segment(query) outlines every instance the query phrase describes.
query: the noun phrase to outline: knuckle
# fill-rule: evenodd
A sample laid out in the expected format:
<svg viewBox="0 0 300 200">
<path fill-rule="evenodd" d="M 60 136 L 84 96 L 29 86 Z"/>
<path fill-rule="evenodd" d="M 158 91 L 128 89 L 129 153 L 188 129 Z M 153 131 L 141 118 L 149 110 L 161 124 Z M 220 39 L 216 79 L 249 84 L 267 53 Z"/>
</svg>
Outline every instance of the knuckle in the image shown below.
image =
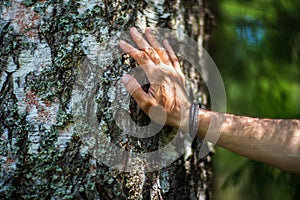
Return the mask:
<svg viewBox="0 0 300 200">
<path fill-rule="evenodd" d="M 174 54 L 172 54 L 172 59 L 174 62 L 178 62 L 179 61 L 176 55 Z"/>
<path fill-rule="evenodd" d="M 147 63 L 149 60 L 149 58 L 147 54 L 143 51 L 138 51 L 140 52 L 136 52 L 134 56 L 134 58 L 137 62 L 137 63 L 141 65 Z"/>
<path fill-rule="evenodd" d="M 143 51 L 140 51 L 139 56 L 139 57 L 141 60 L 145 60 L 148 59 L 148 55 Z"/>
<path fill-rule="evenodd" d="M 150 48 L 145 48 L 144 51 L 145 53 L 146 51 L 147 56 L 148 54 L 150 58 L 154 56 L 155 52 L 154 52 L 153 48 L 149 47 Z"/>
<path fill-rule="evenodd" d="M 157 51 L 159 56 L 162 58 L 165 64 L 170 64 L 169 56 L 167 52 L 164 50 L 158 49 Z"/>
<path fill-rule="evenodd" d="M 171 64 L 170 58 L 168 54 L 165 52 L 164 52 L 162 56 L 163 58 L 163 59 L 167 65 Z"/>
</svg>

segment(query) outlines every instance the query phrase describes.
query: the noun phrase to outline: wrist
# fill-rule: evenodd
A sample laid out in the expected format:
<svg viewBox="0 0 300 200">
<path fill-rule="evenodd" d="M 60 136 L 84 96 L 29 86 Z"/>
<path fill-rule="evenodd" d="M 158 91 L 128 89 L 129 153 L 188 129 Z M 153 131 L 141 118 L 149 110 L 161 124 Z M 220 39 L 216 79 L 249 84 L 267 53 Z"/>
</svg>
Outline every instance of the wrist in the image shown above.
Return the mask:
<svg viewBox="0 0 300 200">
<path fill-rule="evenodd" d="M 199 111 L 198 116 L 199 121 L 198 128 L 197 136 L 201 139 L 204 139 L 206 135 L 206 133 L 210 124 L 210 121 L 212 112 L 207 110 L 201 109 L 200 107 Z"/>
<path fill-rule="evenodd" d="M 188 103 L 187 104 L 181 107 L 181 110 L 179 114 L 178 115 L 179 117 L 176 122 L 175 127 L 176 127 L 186 132 L 188 132 L 189 126 L 189 116 L 191 105 L 192 104 Z"/>
<path fill-rule="evenodd" d="M 206 110 L 199 108 L 198 115 L 197 113 L 198 120 L 198 124 L 196 136 L 200 138 L 200 139 L 204 139 L 205 136 L 209 126 L 210 122 L 211 115 L 211 111 Z M 176 123 L 176 127 L 188 133 L 189 132 L 190 116 L 191 104 L 188 104 L 188 106 L 186 106 L 184 111 L 181 114 L 181 119 Z"/>
</svg>

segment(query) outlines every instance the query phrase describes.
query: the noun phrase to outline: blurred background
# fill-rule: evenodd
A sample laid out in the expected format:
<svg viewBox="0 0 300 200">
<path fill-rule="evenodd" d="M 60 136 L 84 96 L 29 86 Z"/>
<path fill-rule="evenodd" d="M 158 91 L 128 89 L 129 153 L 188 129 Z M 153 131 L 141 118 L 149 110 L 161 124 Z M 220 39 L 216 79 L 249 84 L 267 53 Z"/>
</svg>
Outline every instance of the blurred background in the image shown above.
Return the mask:
<svg viewBox="0 0 300 200">
<path fill-rule="evenodd" d="M 212 10 L 216 17 L 216 24 L 210 39 L 209 52 L 220 70 L 225 86 L 227 97 L 227 112 L 233 114 L 267 118 L 300 118 L 300 1 L 290 0 L 247 0 L 243 1 L 233 0 L 215 0 L 212 4 Z M 300 199 L 300 177 L 251 160 L 217 147 L 214 159 L 214 183 L 215 187 L 214 196 L 216 200 L 255 199 L 266 199 L 279 200 Z"/>
</svg>

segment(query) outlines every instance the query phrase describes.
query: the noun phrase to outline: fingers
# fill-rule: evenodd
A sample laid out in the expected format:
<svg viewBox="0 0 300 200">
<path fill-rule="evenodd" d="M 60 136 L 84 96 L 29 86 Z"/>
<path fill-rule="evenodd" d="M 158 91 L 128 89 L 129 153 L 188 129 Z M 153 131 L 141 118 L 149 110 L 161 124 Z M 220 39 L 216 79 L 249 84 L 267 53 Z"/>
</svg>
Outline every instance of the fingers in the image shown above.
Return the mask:
<svg viewBox="0 0 300 200">
<path fill-rule="evenodd" d="M 163 44 L 165 48 L 167 51 L 172 63 L 176 70 L 180 70 L 180 65 L 177 57 L 174 52 L 172 48 L 166 39 L 164 39 L 163 42 Z"/>
<path fill-rule="evenodd" d="M 150 109 L 154 104 L 153 102 L 154 102 L 153 98 L 143 91 L 143 90 L 135 78 L 129 75 L 124 75 L 122 78 L 122 82 L 123 82 L 127 90 L 135 100 L 139 106 L 144 112 L 148 114 Z"/>
<path fill-rule="evenodd" d="M 141 67 L 145 65 L 149 65 L 153 64 L 152 60 L 149 57 L 144 51 L 141 51 L 135 48 L 126 42 L 122 40 L 120 40 L 119 45 L 124 52 L 129 54 Z"/>
<path fill-rule="evenodd" d="M 162 59 L 161 61 L 160 57 L 153 47 L 145 40 L 141 33 L 139 33 L 137 29 L 134 27 L 133 26 L 130 30 L 130 34 L 132 38 L 135 42 L 139 48 L 141 50 L 145 52 L 149 56 L 153 63 L 157 64 L 161 64 L 162 63 Z"/>
<path fill-rule="evenodd" d="M 164 64 L 169 66 L 173 66 L 183 81 L 184 80 L 184 76 L 181 70 L 180 65 L 178 59 L 168 41 L 166 40 L 163 41 L 163 47 L 158 41 L 152 33 L 150 28 L 146 28 L 145 35 L 147 39 L 146 41 L 142 34 L 138 32 L 136 28 L 132 27 L 130 30 L 130 34 L 133 39 L 137 45 L 141 50 L 139 50 L 122 40 L 121 39 L 119 44 L 122 49 L 125 53 L 128 53 L 131 57 L 135 59 L 140 66 L 140 67 L 144 69 L 147 75 L 150 75 L 153 70 L 153 67 L 155 67 L 155 64 Z"/>
<path fill-rule="evenodd" d="M 143 50 L 150 47 L 149 43 L 144 39 L 142 34 L 134 27 L 131 27 L 130 30 L 130 34 L 132 38 L 135 42 L 137 45 L 139 49 L 143 49 Z"/>
<path fill-rule="evenodd" d="M 182 71 L 181 70 L 178 58 L 177 57 L 169 43 L 168 40 L 164 39 L 163 42 L 163 44 L 168 53 L 169 57 L 171 60 L 172 64 L 177 72 L 181 78 L 184 85 L 184 83 L 185 77 Z"/>
<path fill-rule="evenodd" d="M 163 63 L 167 65 L 172 65 L 172 62 L 171 62 L 168 54 L 162 45 L 158 41 L 152 33 L 152 32 L 151 28 L 146 28 L 145 33 L 146 38 L 150 44 L 156 51 Z"/>
</svg>

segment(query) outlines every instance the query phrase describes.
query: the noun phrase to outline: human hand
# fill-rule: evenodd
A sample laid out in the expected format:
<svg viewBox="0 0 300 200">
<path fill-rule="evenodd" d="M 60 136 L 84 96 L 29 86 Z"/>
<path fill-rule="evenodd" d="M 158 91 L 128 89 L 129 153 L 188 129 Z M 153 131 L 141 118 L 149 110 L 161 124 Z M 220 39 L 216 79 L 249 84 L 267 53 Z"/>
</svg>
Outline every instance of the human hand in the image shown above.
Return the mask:
<svg viewBox="0 0 300 200">
<path fill-rule="evenodd" d="M 177 127 L 183 130 L 187 130 L 190 104 L 185 89 L 185 78 L 180 68 L 180 65 L 178 59 L 172 49 L 167 40 L 163 40 L 163 47 L 157 40 L 151 32 L 150 27 L 145 30 L 146 41 L 134 26 L 130 30 L 130 34 L 139 49 L 135 48 L 123 40 L 120 40 L 119 45 L 124 52 L 129 54 L 139 65 L 144 71 L 150 83 L 150 87 L 147 93 L 143 90 L 135 78 L 130 75 L 124 75 L 122 78 L 123 83 L 128 91 L 132 96 L 143 111 L 154 121 L 162 125 L 169 125 Z"/>
</svg>

